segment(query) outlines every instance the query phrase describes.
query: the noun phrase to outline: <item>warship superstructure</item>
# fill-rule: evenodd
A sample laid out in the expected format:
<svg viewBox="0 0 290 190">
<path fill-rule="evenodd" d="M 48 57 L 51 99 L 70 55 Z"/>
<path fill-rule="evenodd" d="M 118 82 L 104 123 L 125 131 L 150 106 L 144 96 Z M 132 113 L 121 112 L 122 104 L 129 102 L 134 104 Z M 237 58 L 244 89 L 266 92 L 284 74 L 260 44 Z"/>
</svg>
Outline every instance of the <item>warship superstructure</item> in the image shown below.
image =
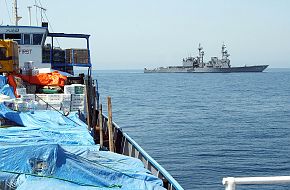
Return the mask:
<svg viewBox="0 0 290 190">
<path fill-rule="evenodd" d="M 256 65 L 252 66 L 232 67 L 230 64 L 230 59 L 228 58 L 230 55 L 226 49 L 226 47 L 224 43 L 222 46 L 222 56 L 220 60 L 218 57 L 211 57 L 211 60 L 207 62 L 204 62 L 204 53 L 203 49 L 200 44 L 199 45 L 198 49 L 199 53 L 197 57 L 192 57 L 192 56 L 185 58 L 183 58 L 183 62 L 182 66 L 176 66 L 160 67 L 152 69 L 148 69 L 146 68 L 144 69 L 144 73 L 221 73 L 242 72 L 261 72 L 265 70 L 269 65 Z"/>
</svg>

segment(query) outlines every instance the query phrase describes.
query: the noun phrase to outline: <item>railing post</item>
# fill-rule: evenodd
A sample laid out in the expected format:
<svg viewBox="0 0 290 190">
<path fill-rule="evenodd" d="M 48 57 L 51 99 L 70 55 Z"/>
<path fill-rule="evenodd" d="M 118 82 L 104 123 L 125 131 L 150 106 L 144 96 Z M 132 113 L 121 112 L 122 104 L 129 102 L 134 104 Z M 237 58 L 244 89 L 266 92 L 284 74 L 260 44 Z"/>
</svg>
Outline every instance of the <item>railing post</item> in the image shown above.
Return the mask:
<svg viewBox="0 0 290 190">
<path fill-rule="evenodd" d="M 114 152 L 113 138 L 112 123 L 112 108 L 111 101 L 111 97 L 107 97 L 108 111 L 108 123 L 109 139 L 109 150 L 112 152 Z"/>
<path fill-rule="evenodd" d="M 99 126 L 100 140 L 100 149 L 104 148 L 103 147 L 103 121 L 102 108 L 102 104 L 100 104 L 99 115 Z"/>
<path fill-rule="evenodd" d="M 92 127 L 95 127 L 97 124 L 97 117 L 96 102 L 96 90 L 95 92 L 96 87 L 94 86 L 93 85 L 92 92 L 93 93 L 91 93 L 93 97 L 92 98 L 92 110 L 93 108 L 91 115 L 92 113 L 92 122 L 91 120 L 92 124 Z"/>
<path fill-rule="evenodd" d="M 228 178 L 223 178 L 223 185 L 225 185 L 225 190 L 235 190 L 236 188 L 235 181 L 234 177 L 226 177 Z"/>
<path fill-rule="evenodd" d="M 87 121 L 88 128 L 90 131 L 92 127 L 91 124 L 92 124 L 91 121 L 91 104 L 89 103 L 91 103 L 90 99 L 91 101 L 90 97 L 91 99 L 90 94 L 91 90 L 90 85 L 90 78 L 86 78 L 88 79 L 85 79 L 85 90 L 86 88 L 85 93 L 86 103 L 85 107 L 86 105 Z"/>
</svg>

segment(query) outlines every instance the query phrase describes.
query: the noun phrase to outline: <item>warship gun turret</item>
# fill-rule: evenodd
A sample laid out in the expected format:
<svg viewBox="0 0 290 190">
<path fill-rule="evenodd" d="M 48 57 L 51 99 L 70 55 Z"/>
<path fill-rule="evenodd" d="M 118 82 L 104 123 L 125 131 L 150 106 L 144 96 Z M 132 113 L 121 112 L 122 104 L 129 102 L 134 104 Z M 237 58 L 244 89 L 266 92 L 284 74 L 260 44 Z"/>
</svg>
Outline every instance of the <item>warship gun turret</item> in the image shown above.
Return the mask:
<svg viewBox="0 0 290 190">
<path fill-rule="evenodd" d="M 226 49 L 226 47 L 224 43 L 222 46 L 222 52 L 221 50 L 222 56 L 220 60 L 218 57 L 211 57 L 211 60 L 207 62 L 204 62 L 204 53 L 203 49 L 200 44 L 199 45 L 198 49 L 199 53 L 197 57 L 194 57 L 190 56 L 186 58 L 183 58 L 183 62 L 182 66 L 175 66 L 161 67 L 153 69 L 149 69 L 145 68 L 143 73 L 220 73 L 241 72 L 261 72 L 265 70 L 269 65 L 257 65 L 251 66 L 233 67 L 231 66 L 229 57 L 230 55 Z"/>
</svg>

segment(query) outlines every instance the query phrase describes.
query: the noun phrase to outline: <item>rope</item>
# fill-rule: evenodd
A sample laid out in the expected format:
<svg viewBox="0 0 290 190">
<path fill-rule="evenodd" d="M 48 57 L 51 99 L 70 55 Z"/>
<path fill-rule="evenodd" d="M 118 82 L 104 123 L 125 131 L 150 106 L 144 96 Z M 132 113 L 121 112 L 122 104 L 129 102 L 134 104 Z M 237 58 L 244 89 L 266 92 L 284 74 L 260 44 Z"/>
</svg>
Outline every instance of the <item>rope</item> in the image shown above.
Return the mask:
<svg viewBox="0 0 290 190">
<path fill-rule="evenodd" d="M 54 32 L 51 22 L 50 22 L 46 13 L 46 11 L 44 11 L 44 14 L 47 21 L 48 22 L 52 32 L 54 33 Z M 60 47 L 60 42 L 59 44 L 58 38 L 54 38 L 56 41 L 59 47 Z M 42 5 L 41 4 L 41 6 L 42 6 Z M 52 48 L 53 48 L 53 47 L 52 46 Z"/>
<path fill-rule="evenodd" d="M 8 173 L 13 174 L 23 174 L 31 176 L 38 177 L 48 178 L 55 179 L 63 181 L 72 183 L 83 186 L 87 186 L 99 188 L 104 188 L 102 187 L 109 188 L 121 188 L 122 186 L 123 185 L 113 184 L 109 186 L 100 186 L 89 184 L 78 182 L 67 179 L 62 178 L 53 176 L 49 176 L 33 174 L 29 173 L 21 172 L 12 171 L 4 170 L 0 170 L 0 172 Z"/>
<path fill-rule="evenodd" d="M 5 0 L 7 12 L 11 23 L 12 25 L 12 21 L 8 7 L 7 0 Z"/>
</svg>

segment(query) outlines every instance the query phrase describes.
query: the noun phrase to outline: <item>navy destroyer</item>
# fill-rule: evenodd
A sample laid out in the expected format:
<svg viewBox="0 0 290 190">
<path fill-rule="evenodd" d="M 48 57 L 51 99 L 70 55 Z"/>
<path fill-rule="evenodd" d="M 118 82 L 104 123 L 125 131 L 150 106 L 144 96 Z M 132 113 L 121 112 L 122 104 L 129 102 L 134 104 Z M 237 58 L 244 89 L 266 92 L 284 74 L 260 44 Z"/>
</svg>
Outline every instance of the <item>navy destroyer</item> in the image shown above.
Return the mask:
<svg viewBox="0 0 290 190">
<path fill-rule="evenodd" d="M 261 72 L 265 70 L 269 65 L 258 65 L 250 66 L 232 67 L 230 64 L 230 59 L 228 58 L 230 55 L 226 49 L 226 47 L 224 43 L 222 46 L 222 56 L 220 60 L 218 57 L 212 57 L 210 61 L 206 62 L 204 62 L 204 53 L 203 49 L 200 44 L 199 45 L 198 49 L 199 53 L 197 57 L 193 57 L 191 56 L 183 59 L 183 65 L 181 66 L 176 66 L 160 67 L 153 69 L 149 69 L 145 68 L 143 73 L 221 73 L 242 72 Z"/>
</svg>

